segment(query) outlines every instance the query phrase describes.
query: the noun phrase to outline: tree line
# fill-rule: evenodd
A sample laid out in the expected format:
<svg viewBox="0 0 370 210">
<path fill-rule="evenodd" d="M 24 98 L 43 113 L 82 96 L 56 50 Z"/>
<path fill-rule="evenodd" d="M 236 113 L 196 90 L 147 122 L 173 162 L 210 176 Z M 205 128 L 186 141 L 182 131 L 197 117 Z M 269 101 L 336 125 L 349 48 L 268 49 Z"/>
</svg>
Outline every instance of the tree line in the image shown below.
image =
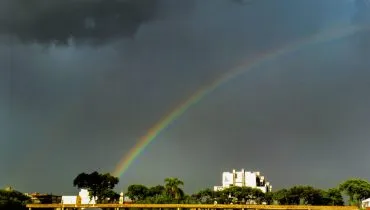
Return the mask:
<svg viewBox="0 0 370 210">
<path fill-rule="evenodd" d="M 260 189 L 248 187 L 240 187 L 234 186 L 221 191 L 217 191 L 207 188 L 191 194 L 186 194 L 183 189 L 185 183 L 178 178 L 171 177 L 164 179 L 163 185 L 147 186 L 140 184 L 133 184 L 128 187 L 124 195 L 130 198 L 135 203 L 150 204 L 216 204 L 264 204 L 287 205 L 323 205 L 340 206 L 345 204 L 343 195 L 348 196 L 348 204 L 360 206 L 362 200 L 370 197 L 370 184 L 367 180 L 358 178 L 352 178 L 340 183 L 337 187 L 328 189 L 321 189 L 306 185 L 298 185 L 271 192 L 263 193 Z M 119 179 L 108 173 L 103 174 L 96 172 L 89 173 L 80 173 L 73 181 L 73 186 L 79 189 L 87 189 L 90 194 L 90 198 L 97 198 L 97 203 L 118 203 L 121 195 L 114 191 L 115 186 L 119 183 Z M 12 209 L 17 210 L 26 209 L 25 205 L 30 202 L 30 198 L 22 193 L 14 190 L 0 190 L 0 209 Z"/>
<path fill-rule="evenodd" d="M 293 186 L 289 188 L 285 188 L 272 192 L 263 193 L 260 189 L 249 187 L 239 187 L 235 186 L 227 188 L 221 191 L 214 191 L 208 188 L 192 194 L 185 194 L 182 189 L 183 182 L 176 178 L 167 178 L 164 185 L 160 185 L 149 187 L 140 184 L 130 185 L 127 190 L 126 195 L 136 203 L 173 203 L 196 204 L 254 204 L 297 205 L 324 205 L 341 206 L 345 204 L 343 195 L 349 196 L 349 205 L 359 205 L 363 199 L 370 197 L 370 183 L 362 179 L 350 179 L 345 181 L 335 188 L 331 188 L 326 190 L 312 187 L 313 186 L 301 185 Z"/>
<path fill-rule="evenodd" d="M 235 186 L 219 191 L 214 191 L 208 188 L 192 194 L 186 194 L 183 190 L 184 182 L 177 178 L 170 177 L 165 179 L 163 185 L 150 186 L 150 187 L 140 184 L 135 184 L 128 186 L 125 196 L 129 197 L 134 203 L 145 203 L 162 204 L 169 203 L 192 204 L 212 204 L 216 203 L 221 204 L 260 204 L 295 205 L 333 205 L 340 206 L 345 204 L 343 195 L 349 196 L 348 205 L 360 205 L 362 200 L 370 197 L 370 184 L 366 179 L 353 178 L 340 183 L 337 187 L 328 189 L 321 189 L 306 185 L 301 185 L 293 186 L 289 188 L 285 188 L 272 192 L 263 193 L 260 189 L 248 187 L 239 187 Z M 91 195 L 95 195 L 101 198 L 98 202 L 118 202 L 119 195 L 113 192 L 113 188 L 118 183 L 119 179 L 108 174 L 101 174 L 94 172 L 90 175 L 83 173 L 78 175 L 74 181 L 74 186 L 88 189 L 91 193 Z M 100 179 L 87 178 L 97 176 L 103 177 Z M 106 183 L 110 183 L 109 188 Z"/>
</svg>

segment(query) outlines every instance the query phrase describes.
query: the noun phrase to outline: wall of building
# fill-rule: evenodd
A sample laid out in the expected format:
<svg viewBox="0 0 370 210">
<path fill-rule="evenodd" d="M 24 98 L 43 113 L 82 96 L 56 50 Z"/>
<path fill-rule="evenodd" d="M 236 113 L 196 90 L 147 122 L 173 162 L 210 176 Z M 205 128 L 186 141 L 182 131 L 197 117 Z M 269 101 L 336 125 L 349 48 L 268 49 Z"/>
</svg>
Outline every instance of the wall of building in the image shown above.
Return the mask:
<svg viewBox="0 0 370 210">
<path fill-rule="evenodd" d="M 222 180 L 222 185 L 223 187 L 227 187 L 233 184 L 233 174 L 229 172 L 223 172 L 222 176 L 223 178 L 222 177 L 223 182 Z"/>
<path fill-rule="evenodd" d="M 257 174 L 253 172 L 246 172 L 245 175 L 246 176 L 245 181 L 245 185 L 251 187 L 256 187 L 257 185 L 256 180 Z"/>
<path fill-rule="evenodd" d="M 76 204 L 77 202 L 77 196 L 62 196 L 62 200 L 61 203 L 66 204 Z"/>
<path fill-rule="evenodd" d="M 363 200 L 362 203 L 362 208 L 370 208 L 370 198 Z"/>
<path fill-rule="evenodd" d="M 96 204 L 96 198 L 90 198 L 90 194 L 89 194 L 88 190 L 84 189 L 81 189 L 80 193 L 79 191 L 79 195 L 81 200 L 81 204 Z"/>
<path fill-rule="evenodd" d="M 96 198 L 90 198 L 88 190 L 84 189 L 81 189 L 78 196 L 62 196 L 62 198 L 61 203 L 66 204 L 75 204 L 79 203 L 84 204 L 96 204 Z"/>
<path fill-rule="evenodd" d="M 269 183 L 269 182 L 266 181 L 265 177 L 260 174 L 260 172 L 254 172 L 246 171 L 243 169 L 240 171 L 233 170 L 232 172 L 223 172 L 222 175 L 222 186 L 214 186 L 214 191 L 219 191 L 232 186 L 245 187 L 243 186 L 257 188 L 263 190 L 261 191 L 266 192 L 271 191 L 271 187 Z"/>
</svg>

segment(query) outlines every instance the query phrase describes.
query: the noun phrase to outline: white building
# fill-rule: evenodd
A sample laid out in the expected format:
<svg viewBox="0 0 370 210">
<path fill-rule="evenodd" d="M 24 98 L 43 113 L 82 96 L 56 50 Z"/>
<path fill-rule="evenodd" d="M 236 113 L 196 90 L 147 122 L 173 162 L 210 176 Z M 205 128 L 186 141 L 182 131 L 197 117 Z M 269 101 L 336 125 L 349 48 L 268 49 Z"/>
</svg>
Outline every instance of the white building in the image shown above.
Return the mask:
<svg viewBox="0 0 370 210">
<path fill-rule="evenodd" d="M 84 189 L 81 189 L 78 196 L 62 196 L 62 198 L 61 203 L 66 204 L 78 204 L 76 203 L 85 204 L 96 204 L 96 198 L 90 198 L 88 190 Z"/>
<path fill-rule="evenodd" d="M 368 199 L 362 200 L 362 208 L 365 208 L 363 209 L 368 208 L 370 207 L 370 198 L 366 198 Z"/>
<path fill-rule="evenodd" d="M 222 186 L 214 186 L 214 191 L 219 191 L 232 186 L 247 187 L 249 187 L 261 189 L 261 191 L 265 193 L 271 191 L 272 187 L 269 182 L 266 181 L 265 177 L 260 174 L 260 172 L 252 172 L 246 171 L 243 169 L 240 171 L 233 170 L 232 172 L 223 172 L 222 175 Z"/>
</svg>

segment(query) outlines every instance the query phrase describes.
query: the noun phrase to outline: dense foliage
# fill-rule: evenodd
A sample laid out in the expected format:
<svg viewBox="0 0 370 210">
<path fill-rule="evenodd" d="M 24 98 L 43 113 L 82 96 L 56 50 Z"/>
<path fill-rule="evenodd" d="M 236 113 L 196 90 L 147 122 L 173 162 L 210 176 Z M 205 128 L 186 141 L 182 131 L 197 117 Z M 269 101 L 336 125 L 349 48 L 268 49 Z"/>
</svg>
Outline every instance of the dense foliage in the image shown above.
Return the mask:
<svg viewBox="0 0 370 210">
<path fill-rule="evenodd" d="M 113 191 L 113 187 L 114 188 L 117 183 L 118 185 L 119 180 L 118 178 L 113 176 L 108 173 L 104 174 L 101 174 L 95 171 L 89 174 L 85 173 L 80 174 L 74 179 L 73 184 L 74 186 L 79 188 L 83 188 L 88 190 L 90 194 L 90 197 L 94 197 L 97 198 L 97 202 L 99 203 L 103 203 L 119 199 L 119 195 Z"/>
<path fill-rule="evenodd" d="M 274 192 L 264 193 L 259 189 L 248 187 L 232 187 L 216 192 L 210 189 L 205 189 L 191 195 L 186 195 L 183 190 L 184 182 L 177 178 L 170 177 L 164 180 L 164 185 L 159 185 L 150 187 L 139 184 L 135 184 L 128 186 L 125 196 L 128 196 L 134 203 L 154 203 L 158 204 L 171 203 L 178 203 L 211 204 L 215 203 L 222 204 L 270 204 L 293 205 L 344 205 L 344 200 L 342 194 L 349 195 L 349 205 L 360 205 L 361 200 L 370 197 L 370 183 L 362 179 L 350 179 L 342 183 L 336 188 L 327 189 L 327 190 L 315 188 L 311 186 L 303 185 L 292 186 L 291 188 L 281 189 Z M 88 188 L 92 196 L 98 196 L 98 203 L 105 202 L 106 198 L 110 198 L 113 201 L 117 201 L 118 195 L 112 190 L 119 180 L 109 174 L 99 174 L 97 171 L 90 174 L 82 173 L 78 175 L 74 181 L 74 185 L 80 188 Z"/>
<path fill-rule="evenodd" d="M 320 189 L 305 185 L 299 185 L 288 188 L 281 189 L 274 192 L 264 193 L 259 189 L 248 187 L 232 187 L 216 192 L 211 189 L 205 189 L 191 195 L 186 195 L 181 188 L 183 182 L 176 178 L 166 178 L 164 186 L 160 185 L 152 187 L 148 187 L 140 184 L 130 185 L 127 190 L 126 195 L 131 198 L 134 203 L 185 203 L 208 204 L 218 203 L 219 204 L 270 204 L 293 205 L 323 205 L 340 206 L 345 204 L 342 194 L 346 194 L 350 197 L 349 202 L 350 205 L 360 205 L 361 200 L 370 197 L 370 182 L 360 179 L 350 179 L 342 183 L 336 188 L 331 188 L 326 190 Z"/>
<path fill-rule="evenodd" d="M 361 202 L 361 200 L 365 199 L 370 197 L 370 183 L 367 181 L 363 179 L 357 179 L 353 178 L 348 180 L 344 182 L 339 185 L 339 189 L 343 192 L 345 192 L 349 197 L 349 203 L 353 205 L 359 205 Z"/>
<path fill-rule="evenodd" d="M 128 188 L 126 195 L 131 198 L 134 202 L 139 203 L 159 203 L 157 204 L 164 203 L 188 203 L 185 201 L 190 201 L 189 196 L 185 195 L 184 191 L 180 188 L 185 184 L 177 178 L 165 178 L 165 186 L 159 185 L 152 187 L 147 187 L 143 185 L 138 184 L 130 185 Z"/>
<path fill-rule="evenodd" d="M 3 210 L 26 210 L 25 204 L 26 205 L 30 200 L 30 198 L 22 193 L 14 190 L 0 190 L 0 209 Z"/>
<path fill-rule="evenodd" d="M 169 203 L 192 204 L 270 204 L 293 205 L 326 205 L 339 206 L 344 204 L 343 194 L 349 196 L 349 205 L 356 205 L 360 206 L 362 200 L 370 197 L 370 184 L 367 180 L 361 179 L 349 179 L 338 185 L 338 187 L 325 190 L 305 185 L 299 185 L 281 189 L 273 192 L 264 193 L 259 189 L 248 187 L 238 187 L 234 186 L 220 191 L 214 191 L 211 189 L 204 189 L 191 195 L 185 194 L 183 190 L 184 182 L 177 178 L 170 177 L 164 180 L 164 185 L 158 185 L 150 187 L 139 184 L 135 184 L 128 186 L 125 196 L 129 197 L 134 203 L 145 203 L 162 204 Z M 119 195 L 112 189 L 118 184 L 119 179 L 107 173 L 102 175 L 96 171 L 90 174 L 82 173 L 73 180 L 73 185 L 79 188 L 89 189 L 90 195 L 98 198 L 97 203 L 118 203 Z M 0 209 L 6 209 L 21 210 L 26 209 L 25 206 L 31 199 L 22 193 L 12 190 L 0 190 Z"/>
<path fill-rule="evenodd" d="M 283 189 L 273 192 L 264 193 L 259 189 L 248 187 L 231 187 L 224 190 L 216 192 L 210 189 L 204 189 L 192 195 L 184 195 L 179 185 L 175 185 L 176 192 L 181 192 L 176 198 L 173 193 L 169 193 L 166 189 L 168 189 L 168 183 L 164 186 L 147 187 L 143 185 L 129 185 L 126 195 L 130 197 L 135 203 L 187 203 L 208 204 L 212 204 L 216 202 L 219 204 L 264 204 L 262 203 L 271 204 L 294 205 L 345 205 L 340 190 L 335 188 L 326 190 L 317 189 L 310 186 L 294 186 L 289 189 Z"/>
</svg>

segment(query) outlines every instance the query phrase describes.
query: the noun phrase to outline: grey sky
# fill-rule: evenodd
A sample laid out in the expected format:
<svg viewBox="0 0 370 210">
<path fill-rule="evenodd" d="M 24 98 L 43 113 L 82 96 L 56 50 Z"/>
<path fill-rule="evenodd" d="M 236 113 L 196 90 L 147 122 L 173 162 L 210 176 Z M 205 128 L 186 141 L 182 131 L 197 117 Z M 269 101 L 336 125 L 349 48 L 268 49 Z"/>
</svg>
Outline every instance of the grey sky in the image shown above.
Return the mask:
<svg viewBox="0 0 370 210">
<path fill-rule="evenodd" d="M 83 1 L 57 1 L 53 3 L 28 5 L 24 0 L 10 0 L 1 2 L 0 19 L 1 42 L 0 47 L 1 91 L 0 112 L 1 133 L 0 162 L 0 185 L 11 185 L 23 191 L 35 191 L 59 193 L 73 193 L 72 180 L 80 172 L 96 170 L 112 171 L 119 160 L 147 130 L 167 113 L 201 87 L 232 68 L 237 63 L 265 50 L 273 49 L 314 33 L 327 29 L 331 26 L 350 22 L 356 11 L 352 0 L 289 0 L 271 1 L 267 0 L 249 1 L 245 4 L 226 0 L 205 0 L 183 1 L 161 0 L 149 2 L 144 0 L 130 10 L 132 15 L 123 16 L 127 7 L 120 4 L 103 7 L 98 1 Z M 271 182 L 275 189 L 296 184 L 311 184 L 318 187 L 330 187 L 351 176 L 370 178 L 370 166 L 366 165 L 370 122 L 369 71 L 369 38 L 363 33 L 345 39 L 305 48 L 246 73 L 220 87 L 189 110 L 155 140 L 135 162 L 121 179 L 118 189 L 126 188 L 128 184 L 141 183 L 150 185 L 161 184 L 166 176 L 176 176 L 184 180 L 186 192 L 221 184 L 221 171 L 242 168 L 249 170 L 260 170 Z M 89 7 L 88 14 L 69 15 L 68 11 L 79 11 Z M 67 40 L 69 33 L 75 38 Z M 11 11 L 20 11 L 11 16 Z M 55 45 L 55 40 L 59 40 L 60 45 Z"/>
</svg>

